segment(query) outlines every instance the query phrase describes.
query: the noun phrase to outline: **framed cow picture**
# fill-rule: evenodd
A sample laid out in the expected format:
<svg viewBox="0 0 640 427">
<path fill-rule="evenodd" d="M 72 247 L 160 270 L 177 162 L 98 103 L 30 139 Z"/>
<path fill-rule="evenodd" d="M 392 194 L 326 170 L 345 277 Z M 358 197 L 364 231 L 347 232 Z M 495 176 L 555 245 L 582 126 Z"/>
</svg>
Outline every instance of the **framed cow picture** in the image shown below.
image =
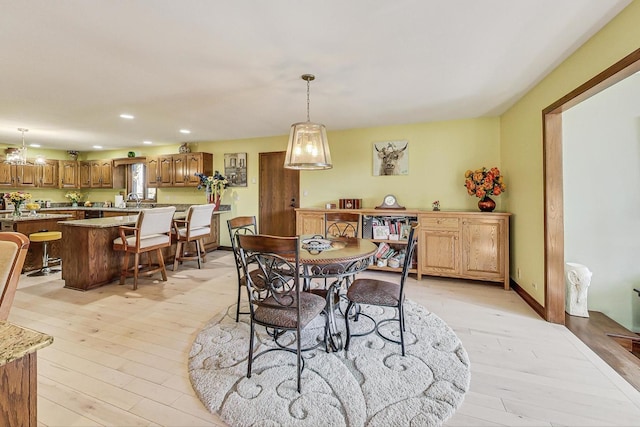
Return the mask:
<svg viewBox="0 0 640 427">
<path fill-rule="evenodd" d="M 404 140 L 393 141 L 373 142 L 373 176 L 380 176 L 403 175 L 408 175 L 408 167 L 409 163 L 408 154 L 408 141 Z"/>
</svg>

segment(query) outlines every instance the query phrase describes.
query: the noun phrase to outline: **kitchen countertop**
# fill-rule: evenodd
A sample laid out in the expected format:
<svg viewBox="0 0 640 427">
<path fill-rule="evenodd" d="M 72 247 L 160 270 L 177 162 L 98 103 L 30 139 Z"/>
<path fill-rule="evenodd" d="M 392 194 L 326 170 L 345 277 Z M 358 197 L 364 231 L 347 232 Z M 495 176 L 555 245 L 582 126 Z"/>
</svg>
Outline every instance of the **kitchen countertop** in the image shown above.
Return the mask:
<svg viewBox="0 0 640 427">
<path fill-rule="evenodd" d="M 0 366 L 4 365 L 21 358 L 26 355 L 34 352 L 53 343 L 53 337 L 30 329 L 15 325 L 5 321 L 0 321 Z"/>
<path fill-rule="evenodd" d="M 78 210 L 85 211 L 104 211 L 130 213 L 137 213 L 141 210 L 155 207 L 176 206 L 177 210 L 186 210 L 192 204 L 178 204 L 174 205 L 164 204 L 152 204 L 143 203 L 140 207 L 136 208 L 135 206 L 128 206 L 125 208 L 105 207 L 97 206 L 86 207 L 81 205 L 76 207 L 67 205 L 61 206 L 53 206 L 49 208 L 41 208 L 37 211 L 45 213 L 49 211 L 58 211 L 63 210 L 74 211 Z M 221 213 L 231 211 L 231 205 L 221 205 L 219 210 L 214 212 Z M 8 210 L 0 210 L 0 214 L 8 214 L 12 213 L 12 210 Z M 28 210 L 23 210 L 23 217 L 28 216 L 29 212 Z"/>
<path fill-rule="evenodd" d="M 138 219 L 138 215 L 122 215 L 124 216 L 119 216 L 96 218 L 77 220 L 60 221 L 59 224 L 69 226 L 96 228 L 106 228 L 115 227 L 123 225 L 134 225 Z M 182 211 L 183 212 L 175 212 L 174 219 L 184 219 L 186 216 L 186 212 Z M 222 213 L 218 211 L 213 211 L 214 215 Z"/>
<path fill-rule="evenodd" d="M 18 222 L 39 220 L 52 219 L 65 219 L 73 216 L 72 215 L 66 214 L 39 214 L 32 216 L 25 212 L 22 216 L 18 217 L 14 217 L 11 213 L 0 214 L 0 223 L 11 223 Z"/>
</svg>

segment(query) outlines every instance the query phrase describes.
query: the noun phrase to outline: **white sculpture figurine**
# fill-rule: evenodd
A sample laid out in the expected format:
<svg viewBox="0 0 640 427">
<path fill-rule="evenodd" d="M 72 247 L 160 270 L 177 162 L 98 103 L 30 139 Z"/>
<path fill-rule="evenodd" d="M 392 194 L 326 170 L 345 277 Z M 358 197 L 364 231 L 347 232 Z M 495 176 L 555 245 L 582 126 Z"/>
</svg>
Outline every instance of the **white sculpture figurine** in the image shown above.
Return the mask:
<svg viewBox="0 0 640 427">
<path fill-rule="evenodd" d="M 584 317 L 589 317 L 587 303 L 587 291 L 591 281 L 592 273 L 586 266 L 575 263 L 565 263 L 566 286 L 565 305 L 565 310 L 569 315 Z"/>
</svg>

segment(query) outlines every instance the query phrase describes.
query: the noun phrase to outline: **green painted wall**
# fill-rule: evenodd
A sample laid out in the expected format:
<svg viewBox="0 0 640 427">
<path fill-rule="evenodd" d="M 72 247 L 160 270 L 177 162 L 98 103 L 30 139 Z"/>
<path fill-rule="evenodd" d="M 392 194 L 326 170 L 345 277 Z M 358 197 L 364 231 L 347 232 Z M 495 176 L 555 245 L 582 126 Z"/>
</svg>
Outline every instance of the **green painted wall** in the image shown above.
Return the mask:
<svg viewBox="0 0 640 427">
<path fill-rule="evenodd" d="M 504 209 L 513 213 L 511 220 L 511 272 L 520 267 L 521 277 L 517 281 L 522 288 L 544 306 L 544 223 L 543 198 L 542 110 L 610 66 L 640 47 L 640 1 L 634 0 L 629 6 L 522 98 L 501 117 L 501 156 L 504 173 L 510 186 Z"/>
</svg>

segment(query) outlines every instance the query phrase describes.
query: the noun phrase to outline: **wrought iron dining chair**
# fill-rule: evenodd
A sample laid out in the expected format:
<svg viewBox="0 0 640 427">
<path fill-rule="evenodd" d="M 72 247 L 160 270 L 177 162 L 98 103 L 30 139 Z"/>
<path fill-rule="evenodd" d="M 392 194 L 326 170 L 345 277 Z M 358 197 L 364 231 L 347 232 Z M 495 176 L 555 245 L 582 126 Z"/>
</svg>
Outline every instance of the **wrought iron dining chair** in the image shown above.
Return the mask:
<svg viewBox="0 0 640 427">
<path fill-rule="evenodd" d="M 350 313 L 356 304 L 392 307 L 397 309 L 398 318 L 385 319 L 377 322 L 371 331 L 354 336 L 367 335 L 375 331 L 380 337 L 388 341 L 400 344 L 403 357 L 405 353 L 405 344 L 404 340 L 405 324 L 403 305 L 405 297 L 404 288 L 413 260 L 413 256 L 417 241 L 416 230 L 420 224 L 412 222 L 410 232 L 408 237 L 402 272 L 399 283 L 376 279 L 366 278 L 359 278 L 353 281 L 347 292 L 346 296 L 349 302 L 345 313 L 346 337 L 345 351 L 348 351 L 352 335 L 350 328 Z M 400 342 L 394 339 L 384 335 L 380 331 L 380 326 L 393 321 L 399 321 Z M 356 322 L 361 313 L 354 309 L 355 313 L 351 316 Z"/>
<path fill-rule="evenodd" d="M 348 212 L 325 212 L 325 237 L 341 238 L 350 237 L 358 237 L 359 230 L 360 214 Z"/>
<path fill-rule="evenodd" d="M 113 241 L 113 250 L 118 251 L 124 251 L 120 280 L 121 285 L 125 284 L 126 277 L 134 277 L 133 290 L 137 290 L 138 278 L 139 274 L 151 275 L 157 272 L 161 272 L 163 282 L 167 280 L 166 270 L 162 253 L 162 248 L 171 246 L 171 229 L 173 216 L 176 208 L 173 206 L 160 208 L 146 209 L 141 210 L 135 226 L 119 226 L 119 232 L 120 236 Z M 140 256 L 143 252 L 147 254 L 148 263 L 140 268 Z M 151 263 L 151 251 L 156 253 L 156 263 Z M 131 253 L 135 256 L 133 265 L 129 266 Z"/>
<path fill-rule="evenodd" d="M 190 206 L 187 211 L 185 219 L 173 219 L 173 234 L 177 242 L 176 247 L 176 253 L 174 258 L 173 271 L 176 271 L 179 263 L 188 260 L 197 260 L 198 269 L 201 269 L 201 263 L 207 255 L 204 249 L 204 242 L 203 237 L 211 235 L 211 219 L 216 204 L 203 204 Z M 190 242 L 195 242 L 195 253 L 192 255 L 185 254 L 184 247 Z"/>
<path fill-rule="evenodd" d="M 241 295 L 246 285 L 242 261 L 237 239 L 237 235 L 257 235 L 257 229 L 256 220 L 255 216 L 240 216 L 228 220 L 227 222 L 232 248 L 234 254 L 237 272 L 238 286 L 236 312 L 236 322 L 239 322 L 239 314 L 249 314 L 249 312 L 241 312 L 240 307 Z M 257 276 L 254 280 L 258 280 Z"/>
<path fill-rule="evenodd" d="M 262 235 L 237 235 L 245 277 L 250 309 L 250 336 L 247 375 L 250 379 L 252 372 L 252 363 L 258 357 L 275 350 L 282 350 L 295 353 L 297 357 L 297 391 L 301 393 L 301 375 L 303 367 L 301 340 L 302 330 L 323 311 L 326 302 L 322 297 L 302 290 L 302 282 L 300 274 L 299 237 L 282 237 Z M 278 345 L 254 355 L 255 324 L 274 329 L 273 337 L 277 340 L 283 331 L 292 331 L 295 335 L 295 348 Z M 256 275 L 247 273 L 253 270 L 257 271 Z"/>
<path fill-rule="evenodd" d="M 21 273 L 26 257 L 30 242 L 28 237 L 21 233 L 15 232 L 0 232 L 0 320 L 7 320 L 14 298 Z"/>
</svg>

